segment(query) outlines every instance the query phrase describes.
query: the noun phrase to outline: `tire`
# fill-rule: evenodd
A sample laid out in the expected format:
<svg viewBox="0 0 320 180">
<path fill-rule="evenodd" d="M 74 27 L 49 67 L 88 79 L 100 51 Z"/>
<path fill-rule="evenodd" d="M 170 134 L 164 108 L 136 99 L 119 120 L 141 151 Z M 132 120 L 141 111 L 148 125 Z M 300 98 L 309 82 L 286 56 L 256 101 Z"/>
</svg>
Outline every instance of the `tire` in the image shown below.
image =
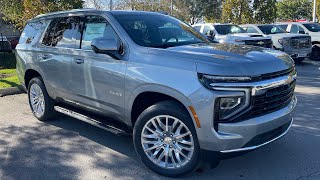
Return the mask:
<svg viewBox="0 0 320 180">
<path fill-rule="evenodd" d="M 320 61 L 320 47 L 317 45 L 313 45 L 312 52 L 310 58 L 312 60 L 316 61 Z"/>
<path fill-rule="evenodd" d="M 293 59 L 295 63 L 295 64 L 299 64 L 303 62 L 301 61 L 303 61 L 307 58 L 301 57 L 299 58 L 295 58 Z"/>
<path fill-rule="evenodd" d="M 138 155 L 144 164 L 152 170 L 157 173 L 164 176 L 173 177 L 181 176 L 194 171 L 198 167 L 200 160 L 200 148 L 193 122 L 189 114 L 183 106 L 173 101 L 162 101 L 151 106 L 141 113 L 136 122 L 134 127 L 133 138 L 134 147 Z M 174 128 L 170 131 L 171 128 L 164 134 L 163 128 L 158 124 L 157 118 L 165 125 L 166 121 Z M 142 134 L 149 136 L 149 138 L 143 137 L 142 139 Z M 152 160 L 152 155 L 156 154 L 155 159 Z M 153 143 L 149 144 L 144 142 L 151 142 L 153 139 Z M 153 162 L 160 159 L 160 163 Z M 147 150 L 145 154 L 145 149 L 153 149 L 151 150 Z M 154 127 L 156 126 L 152 123 L 155 122 L 157 128 Z M 183 146 L 183 150 L 179 149 Z M 165 152 L 168 152 L 166 157 Z M 180 135 L 186 135 L 183 137 Z"/>
<path fill-rule="evenodd" d="M 56 115 L 56 113 L 54 109 L 54 102 L 49 96 L 44 85 L 43 81 L 41 77 L 36 77 L 32 79 L 31 79 L 28 86 L 28 94 L 29 104 L 32 111 L 35 117 L 41 121 L 47 121 L 49 120 Z"/>
</svg>

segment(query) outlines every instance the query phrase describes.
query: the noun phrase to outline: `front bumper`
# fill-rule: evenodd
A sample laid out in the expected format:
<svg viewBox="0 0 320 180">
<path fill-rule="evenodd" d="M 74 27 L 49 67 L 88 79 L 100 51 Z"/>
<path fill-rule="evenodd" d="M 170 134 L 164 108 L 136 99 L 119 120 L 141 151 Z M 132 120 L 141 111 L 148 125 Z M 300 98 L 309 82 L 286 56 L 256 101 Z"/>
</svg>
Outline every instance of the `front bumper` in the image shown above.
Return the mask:
<svg viewBox="0 0 320 180">
<path fill-rule="evenodd" d="M 312 51 L 311 47 L 310 49 L 304 49 L 288 50 L 283 51 L 292 57 L 291 58 L 295 59 L 296 58 L 306 58 L 310 56 Z"/>
<path fill-rule="evenodd" d="M 289 104 L 283 108 L 271 113 L 252 118 L 239 122 L 218 123 L 218 128 L 214 128 L 214 102 L 217 97 L 223 97 L 227 95 L 231 92 L 219 91 L 211 91 L 204 88 L 203 87 L 189 97 L 196 111 L 201 124 L 201 128 L 196 128 L 198 138 L 201 149 L 210 150 L 210 151 L 231 152 L 241 151 L 254 149 L 272 142 L 286 134 L 290 128 L 292 123 L 292 113 L 296 105 L 297 101 L 296 97 L 294 96 Z M 236 97 L 236 92 L 232 92 L 234 94 Z M 274 83 L 270 85 L 275 85 Z"/>
</svg>

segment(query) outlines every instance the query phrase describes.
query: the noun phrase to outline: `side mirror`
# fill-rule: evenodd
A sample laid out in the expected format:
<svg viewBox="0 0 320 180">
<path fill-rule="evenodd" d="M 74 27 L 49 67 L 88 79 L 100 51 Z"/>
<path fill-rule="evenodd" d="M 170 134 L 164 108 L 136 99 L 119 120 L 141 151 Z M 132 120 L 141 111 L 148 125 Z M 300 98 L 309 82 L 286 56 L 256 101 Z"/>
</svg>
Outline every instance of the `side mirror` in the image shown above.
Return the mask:
<svg viewBox="0 0 320 180">
<path fill-rule="evenodd" d="M 305 34 L 305 31 L 298 31 L 299 34 Z"/>
<path fill-rule="evenodd" d="M 215 37 L 215 34 L 213 30 L 211 30 L 207 32 L 206 35 L 207 39 L 211 42 L 215 43 L 215 39 L 214 41 Z"/>
<path fill-rule="evenodd" d="M 215 35 L 214 31 L 213 30 L 209 30 L 206 35 L 209 36 L 214 37 Z"/>
<path fill-rule="evenodd" d="M 95 53 L 106 54 L 114 58 L 119 60 L 121 57 L 121 53 L 120 55 L 119 50 L 121 47 L 120 43 L 116 43 L 118 42 L 114 39 L 110 37 L 102 37 L 94 39 L 91 43 L 91 46 L 93 50 Z"/>
</svg>

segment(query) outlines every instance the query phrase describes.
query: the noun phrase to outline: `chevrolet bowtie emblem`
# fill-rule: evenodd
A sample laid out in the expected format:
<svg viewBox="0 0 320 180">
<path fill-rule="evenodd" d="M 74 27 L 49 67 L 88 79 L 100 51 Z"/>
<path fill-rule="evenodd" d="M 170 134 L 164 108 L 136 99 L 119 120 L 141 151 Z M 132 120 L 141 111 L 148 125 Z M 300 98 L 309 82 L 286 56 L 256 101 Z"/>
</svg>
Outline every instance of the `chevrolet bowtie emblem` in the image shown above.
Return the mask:
<svg viewBox="0 0 320 180">
<path fill-rule="evenodd" d="M 259 41 L 257 44 L 261 45 L 265 43 L 263 41 Z"/>
</svg>

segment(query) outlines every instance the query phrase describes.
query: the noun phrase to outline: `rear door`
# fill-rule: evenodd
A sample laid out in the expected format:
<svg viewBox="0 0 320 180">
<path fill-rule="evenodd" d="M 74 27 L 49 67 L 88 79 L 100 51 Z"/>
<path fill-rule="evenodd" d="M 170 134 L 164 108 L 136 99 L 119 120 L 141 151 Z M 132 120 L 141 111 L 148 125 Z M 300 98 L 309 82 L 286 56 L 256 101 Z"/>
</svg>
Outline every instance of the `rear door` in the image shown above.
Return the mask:
<svg viewBox="0 0 320 180">
<path fill-rule="evenodd" d="M 70 17 L 54 18 L 51 22 L 44 36 L 42 43 L 42 52 L 40 55 L 40 65 L 42 70 L 43 70 L 46 86 L 48 86 L 48 92 L 54 97 L 60 97 L 64 99 L 72 99 L 72 93 L 71 95 L 72 88 L 70 85 L 72 81 L 71 74 L 71 64 L 73 60 L 74 56 L 74 50 L 80 48 L 81 28 L 81 24 L 80 17 L 74 16 L 75 17 Z"/>
<path fill-rule="evenodd" d="M 77 51 L 77 55 L 75 55 L 71 66 L 72 78 L 71 86 L 75 100 L 86 108 L 101 112 L 105 115 L 121 120 L 124 114 L 124 81 L 125 77 L 126 61 L 120 60 L 116 60 L 110 56 L 105 54 L 98 54 L 93 51 L 91 47 L 91 43 L 93 39 L 101 37 L 110 37 L 118 41 L 120 41 L 119 37 L 110 24 L 104 17 L 96 15 L 84 17 L 84 26 L 81 44 L 81 50 Z"/>
</svg>

